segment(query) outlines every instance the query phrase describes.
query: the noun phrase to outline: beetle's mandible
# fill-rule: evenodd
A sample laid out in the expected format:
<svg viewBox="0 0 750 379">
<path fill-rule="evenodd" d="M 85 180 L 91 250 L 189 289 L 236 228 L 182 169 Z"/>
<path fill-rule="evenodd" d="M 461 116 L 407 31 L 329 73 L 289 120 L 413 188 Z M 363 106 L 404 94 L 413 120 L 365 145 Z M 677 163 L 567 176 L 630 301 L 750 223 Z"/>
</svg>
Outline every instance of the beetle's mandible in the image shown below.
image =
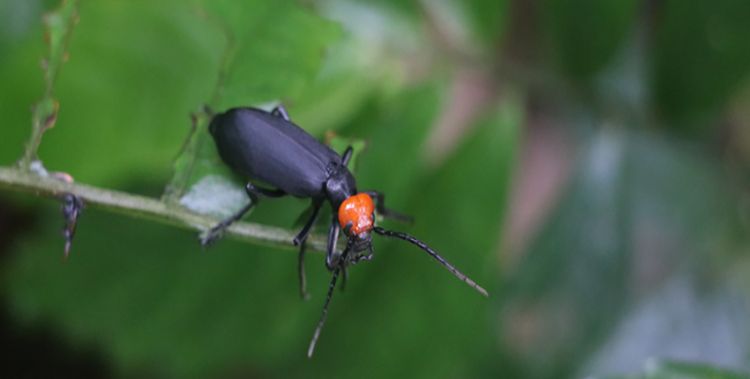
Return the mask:
<svg viewBox="0 0 750 379">
<path fill-rule="evenodd" d="M 409 217 L 386 208 L 384 195 L 376 191 L 358 191 L 355 180 L 347 166 L 352 154 L 352 147 L 348 147 L 342 156 L 317 140 L 291 121 L 283 106 L 278 106 L 270 112 L 255 108 L 233 108 L 212 118 L 209 129 L 222 160 L 236 172 L 247 179 L 246 192 L 251 201 L 235 214 L 217 224 L 201 237 L 201 242 L 205 245 L 217 239 L 230 224 L 240 219 L 263 197 L 275 198 L 287 195 L 311 199 L 311 215 L 292 242 L 300 247 L 299 261 L 300 293 L 305 296 L 305 279 L 303 265 L 305 250 L 305 241 L 324 203 L 328 202 L 333 210 L 328 233 L 326 264 L 332 275 L 322 315 L 316 328 L 308 350 L 308 356 L 312 356 L 318 338 L 326 319 L 328 306 L 339 275 L 343 273 L 345 279 L 347 267 L 362 261 L 371 259 L 373 253 L 371 237 L 372 232 L 383 236 L 401 239 L 411 243 L 425 251 L 457 277 L 485 296 L 488 292 L 454 267 L 425 243 L 408 234 L 384 229 L 375 225 L 375 213 L 385 217 L 408 222 Z M 336 247 L 342 228 L 346 238 L 346 246 L 340 254 Z"/>
</svg>

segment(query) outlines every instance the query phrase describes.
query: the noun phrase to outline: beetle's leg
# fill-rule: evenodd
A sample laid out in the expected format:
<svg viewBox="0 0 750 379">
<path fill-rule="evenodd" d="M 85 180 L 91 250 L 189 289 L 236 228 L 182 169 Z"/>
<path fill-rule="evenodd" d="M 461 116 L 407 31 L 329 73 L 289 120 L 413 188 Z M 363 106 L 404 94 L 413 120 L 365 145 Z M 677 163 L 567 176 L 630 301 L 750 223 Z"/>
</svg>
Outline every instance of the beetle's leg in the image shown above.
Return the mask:
<svg viewBox="0 0 750 379">
<path fill-rule="evenodd" d="M 332 220 L 329 230 L 326 259 L 326 267 L 332 271 L 337 266 L 339 258 L 339 254 L 336 253 L 336 247 L 340 230 L 340 226 L 337 217 L 334 213 Z"/>
<path fill-rule="evenodd" d="M 393 210 L 389 209 L 385 207 L 385 196 L 383 193 L 376 191 L 364 191 L 375 200 L 377 213 L 381 215 L 385 218 L 391 219 L 402 222 L 411 224 L 414 221 L 412 217 Z"/>
<path fill-rule="evenodd" d="M 287 193 L 280 189 L 267 189 L 260 187 L 255 186 L 251 183 L 247 183 L 246 188 L 246 192 L 253 202 L 256 203 L 259 197 L 263 197 L 276 198 L 281 197 L 287 195 Z"/>
<path fill-rule="evenodd" d="M 344 152 L 342 156 L 342 163 L 344 166 L 348 166 L 348 164 L 352 156 L 353 152 L 353 148 L 352 146 L 348 146 L 346 150 Z"/>
<path fill-rule="evenodd" d="M 298 258 L 298 275 L 300 286 L 300 295 L 303 300 L 309 300 L 309 295 L 306 289 L 306 277 L 304 267 L 304 258 L 306 251 L 307 244 L 306 239 L 301 242 Z"/>
<path fill-rule="evenodd" d="M 357 264 L 363 261 L 369 261 L 372 259 L 373 255 L 372 254 L 368 254 L 366 255 L 361 255 L 356 259 L 352 261 L 352 265 Z"/>
<path fill-rule="evenodd" d="M 300 286 L 300 294 L 303 300 L 306 300 L 310 297 L 306 290 L 306 279 L 304 267 L 304 256 L 306 252 L 306 240 L 308 235 L 318 216 L 319 211 L 323 203 L 323 200 L 313 200 L 311 206 L 313 210 L 310 217 L 303 228 L 293 240 L 294 245 L 299 245 L 300 249 L 298 255 L 298 274 Z"/>
<path fill-rule="evenodd" d="M 312 227 L 317 219 L 320 209 L 323 204 L 323 199 L 314 199 L 311 205 L 312 209 L 312 213 L 300 232 L 297 234 L 293 240 L 295 246 L 299 245 L 305 241 Z"/>
<path fill-rule="evenodd" d="M 338 265 L 342 273 L 342 280 L 340 290 L 343 292 L 345 289 L 348 277 L 347 267 L 350 263 L 352 259 L 349 255 L 351 249 L 354 243 L 354 238 L 349 237 L 347 241 L 346 251 L 338 259 Z M 345 235 L 350 236 L 352 224 L 348 222 L 344 229 Z"/>
<path fill-rule="evenodd" d="M 240 219 L 255 205 L 255 201 L 251 201 L 236 213 L 218 223 L 218 224 L 214 226 L 205 233 L 200 236 L 201 245 L 205 246 L 209 245 L 219 238 L 227 227 L 236 221 Z"/>
<path fill-rule="evenodd" d="M 259 197 L 263 196 L 272 198 L 286 195 L 285 191 L 278 189 L 273 190 L 256 187 L 251 183 L 246 183 L 246 192 L 251 201 L 241 209 L 234 214 L 223 220 L 200 236 L 200 241 L 203 246 L 209 245 L 219 238 L 223 233 L 223 231 L 233 223 L 239 220 L 253 207 L 258 203 Z"/>
<path fill-rule="evenodd" d="M 286 111 L 285 107 L 281 104 L 279 104 L 279 105 L 272 109 L 271 114 L 275 116 L 280 117 L 285 120 L 287 121 L 291 121 L 287 111 Z"/>
<path fill-rule="evenodd" d="M 355 265 L 361 262 L 362 261 L 369 261 L 372 259 L 373 255 L 372 250 L 367 254 L 360 254 L 352 258 L 350 263 L 351 265 Z"/>
</svg>

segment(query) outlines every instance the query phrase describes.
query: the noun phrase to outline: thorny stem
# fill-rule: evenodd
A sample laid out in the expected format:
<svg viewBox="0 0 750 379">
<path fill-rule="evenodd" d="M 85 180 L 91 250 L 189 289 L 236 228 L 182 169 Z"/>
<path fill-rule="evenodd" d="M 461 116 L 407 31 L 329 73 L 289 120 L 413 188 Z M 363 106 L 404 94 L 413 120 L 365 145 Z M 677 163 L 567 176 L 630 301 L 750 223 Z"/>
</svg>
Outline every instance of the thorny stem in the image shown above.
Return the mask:
<svg viewBox="0 0 750 379">
<path fill-rule="evenodd" d="M 31 163 L 37 159 L 37 152 L 45 131 L 53 127 L 56 121 L 59 107 L 58 103 L 53 96 L 53 87 L 61 66 L 68 59 L 66 50 L 75 25 L 78 21 L 77 6 L 77 0 L 63 1 L 58 11 L 46 15 L 44 19 L 46 27 L 45 36 L 48 48 L 48 52 L 41 64 L 44 72 L 45 88 L 43 96 L 33 108 L 32 119 L 32 133 L 23 155 L 17 164 L 21 169 L 29 170 Z"/>
<path fill-rule="evenodd" d="M 192 212 L 182 207 L 168 204 L 157 199 L 111 190 L 103 189 L 79 183 L 69 183 L 50 177 L 41 176 L 35 173 L 17 168 L 0 166 L 0 188 L 30 193 L 57 198 L 61 198 L 65 194 L 72 194 L 81 198 L 88 205 L 93 205 L 108 210 L 137 217 L 146 218 L 163 223 L 200 231 L 205 230 L 214 225 L 218 220 L 214 218 Z M 286 246 L 293 248 L 294 232 L 286 229 L 244 222 L 239 222 L 230 226 L 226 231 L 226 235 L 253 242 L 273 246 Z M 326 240 L 319 236 L 309 236 L 308 241 L 308 247 L 320 252 L 326 249 Z"/>
</svg>

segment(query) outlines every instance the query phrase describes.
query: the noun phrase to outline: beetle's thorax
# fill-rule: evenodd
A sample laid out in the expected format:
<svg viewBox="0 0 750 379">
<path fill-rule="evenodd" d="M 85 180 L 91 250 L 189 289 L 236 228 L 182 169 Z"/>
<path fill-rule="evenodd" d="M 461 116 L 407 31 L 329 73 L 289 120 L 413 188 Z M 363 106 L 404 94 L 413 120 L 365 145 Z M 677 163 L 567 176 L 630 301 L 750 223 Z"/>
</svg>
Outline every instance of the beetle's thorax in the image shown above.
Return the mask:
<svg viewBox="0 0 750 379">
<path fill-rule="evenodd" d="M 357 193 L 356 182 L 353 176 L 345 166 L 337 165 L 331 169 L 331 174 L 325 184 L 325 190 L 328 198 L 334 210 L 338 210 L 341 204 L 349 197 Z"/>
</svg>

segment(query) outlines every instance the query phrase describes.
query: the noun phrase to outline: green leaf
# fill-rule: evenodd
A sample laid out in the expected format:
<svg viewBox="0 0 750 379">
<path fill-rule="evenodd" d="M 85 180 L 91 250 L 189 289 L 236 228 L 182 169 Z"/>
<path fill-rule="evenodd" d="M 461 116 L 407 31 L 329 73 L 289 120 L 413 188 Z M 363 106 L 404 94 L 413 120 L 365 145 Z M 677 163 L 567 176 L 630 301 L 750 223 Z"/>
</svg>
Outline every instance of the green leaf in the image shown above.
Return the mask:
<svg viewBox="0 0 750 379">
<path fill-rule="evenodd" d="M 367 136 L 367 147 L 362 156 L 361 164 L 357 168 L 358 186 L 362 189 L 376 189 L 386 194 L 389 207 L 402 206 L 405 200 L 410 196 L 409 192 L 420 178 L 420 172 L 424 171 L 423 152 L 425 144 L 443 102 L 445 86 L 440 83 L 429 83 L 413 88 L 406 89 L 398 96 L 368 109 L 358 116 L 344 132 L 349 134 Z M 393 163 L 397 160 L 398 164 Z"/>
<path fill-rule="evenodd" d="M 596 0 L 545 0 L 540 10 L 548 38 L 552 43 L 551 47 L 564 71 L 577 80 L 586 80 L 607 64 L 629 34 L 634 25 L 638 2 L 633 0 L 600 1 Z"/>
<path fill-rule="evenodd" d="M 507 0 L 472 0 L 470 1 L 459 1 L 458 5 L 464 7 L 470 17 L 471 25 L 476 39 L 483 40 L 489 49 L 496 48 L 496 44 L 500 41 L 504 34 L 510 2 Z"/>
<path fill-rule="evenodd" d="M 336 24 L 321 18 L 291 1 L 266 2 L 204 1 L 203 6 L 210 17 L 223 27 L 224 33 L 229 37 L 229 55 L 225 63 L 225 76 L 221 85 L 220 101 L 215 105 L 220 108 L 227 108 L 233 106 L 243 106 L 280 99 L 289 100 L 295 98 L 318 73 L 328 45 L 340 36 L 340 31 Z"/>
<path fill-rule="evenodd" d="M 750 24 L 746 21 L 750 13 L 750 2 L 742 0 L 722 0 L 724 1 L 687 3 L 680 1 L 666 1 L 662 10 L 662 24 L 657 28 L 653 54 L 653 81 L 654 101 L 661 116 L 671 123 L 672 128 L 691 131 L 700 131 L 715 125 L 713 120 L 723 108 L 730 96 L 738 90 L 750 71 L 750 51 L 747 47 L 747 42 L 750 37 Z"/>
<path fill-rule="evenodd" d="M 318 312 L 298 299 L 296 287 L 295 255 L 267 248 L 251 247 L 225 240 L 209 251 L 202 251 L 194 235 L 172 228 L 108 215 L 88 209 L 80 222 L 76 240 L 76 255 L 64 264 L 60 263 L 59 210 L 53 207 L 44 212 L 38 236 L 22 243 L 4 282 L 13 313 L 28 325 L 47 322 L 75 346 L 99 346 L 106 351 L 115 370 L 125 375 L 141 372 L 177 377 L 215 377 L 225 370 L 241 369 L 264 370 L 280 366 L 279 353 L 298 351 L 302 363 L 306 335 Z"/>
<path fill-rule="evenodd" d="M 69 46 L 70 60 L 58 79 L 56 93 L 60 103 L 60 112 L 56 127 L 46 135 L 39 154 L 48 168 L 67 171 L 80 181 L 96 185 L 120 183 L 125 177 L 143 174 L 164 177 L 188 129 L 190 111 L 197 108 L 211 89 L 217 69 L 219 51 L 214 45 L 217 35 L 195 12 L 184 7 L 176 7 L 170 2 L 130 2 L 103 1 L 99 2 L 82 2 L 79 12 L 80 20 Z"/>
<path fill-rule="evenodd" d="M 30 109 L 42 96 L 45 86 L 43 76 L 40 70 L 40 61 L 47 52 L 43 42 L 42 6 L 36 1 L 15 0 L 0 2 L 0 57 L 0 80 L 3 84 L 0 88 L 0 112 L 3 116 L 4 127 L 0 129 L 0 138 L 3 142 L 3 147 L 0 151 L 0 162 L 5 165 L 10 165 L 22 156 L 25 144 L 29 139 L 32 122 Z"/>
</svg>

